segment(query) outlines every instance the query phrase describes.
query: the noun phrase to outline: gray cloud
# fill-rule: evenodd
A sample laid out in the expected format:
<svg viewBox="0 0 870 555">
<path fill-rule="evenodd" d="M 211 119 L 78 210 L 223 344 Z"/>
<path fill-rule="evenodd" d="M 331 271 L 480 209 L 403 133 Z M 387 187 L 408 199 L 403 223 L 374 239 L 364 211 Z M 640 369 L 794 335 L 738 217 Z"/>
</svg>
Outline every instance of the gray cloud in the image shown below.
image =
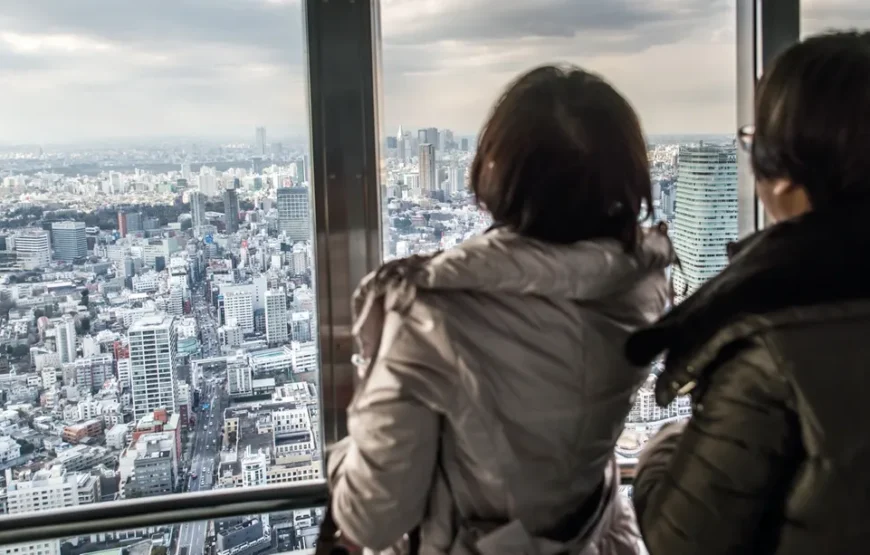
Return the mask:
<svg viewBox="0 0 870 555">
<path fill-rule="evenodd" d="M 0 0 L 0 120 L 4 125 L 4 142 L 48 142 L 116 136 L 192 135 L 249 138 L 255 125 L 268 125 L 270 136 L 307 130 L 301 7 L 298 0 L 40 0 L 34 1 Z M 435 125 L 473 134 L 504 84 L 519 72 L 547 61 L 575 62 L 605 75 L 632 100 L 649 132 L 729 132 L 734 126 L 734 0 L 382 0 L 385 127 Z M 870 9 L 863 0 L 806 0 L 805 16 L 809 26 L 870 22 Z M 65 48 L 63 41 L 40 45 L 40 37 L 71 37 L 86 41 L 88 47 Z"/>
</svg>

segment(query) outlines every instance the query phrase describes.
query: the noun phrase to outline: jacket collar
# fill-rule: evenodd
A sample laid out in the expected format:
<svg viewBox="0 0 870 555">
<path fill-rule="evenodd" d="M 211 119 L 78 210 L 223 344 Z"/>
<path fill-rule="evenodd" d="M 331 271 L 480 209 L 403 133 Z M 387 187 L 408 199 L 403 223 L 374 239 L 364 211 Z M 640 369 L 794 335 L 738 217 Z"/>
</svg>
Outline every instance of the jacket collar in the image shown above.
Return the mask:
<svg viewBox="0 0 870 555">
<path fill-rule="evenodd" d="M 845 207 L 812 212 L 797 218 L 777 224 L 729 246 L 730 264 L 717 276 L 706 283 L 652 326 L 633 335 L 626 345 L 626 355 L 634 364 L 647 364 L 662 352 L 667 352 L 664 379 L 657 384 L 657 400 L 663 404 L 670 402 L 690 382 L 698 377 L 704 365 L 696 360 L 703 351 L 707 354 L 700 358 L 709 362 L 720 348 L 737 337 L 748 332 L 763 319 L 771 323 L 770 315 L 786 309 L 870 298 L 870 229 L 866 224 L 870 202 L 861 202 Z"/>
</svg>

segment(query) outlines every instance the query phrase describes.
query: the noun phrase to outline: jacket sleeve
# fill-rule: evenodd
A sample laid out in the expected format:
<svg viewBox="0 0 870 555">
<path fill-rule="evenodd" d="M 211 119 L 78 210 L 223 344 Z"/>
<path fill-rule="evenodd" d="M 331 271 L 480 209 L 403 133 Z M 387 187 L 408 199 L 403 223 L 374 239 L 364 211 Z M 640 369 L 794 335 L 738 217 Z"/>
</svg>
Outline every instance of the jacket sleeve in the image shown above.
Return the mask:
<svg viewBox="0 0 870 555">
<path fill-rule="evenodd" d="M 792 466 L 800 446 L 799 430 L 793 409 L 791 388 L 785 377 L 778 373 L 770 351 L 759 343 L 752 342 L 740 347 L 732 356 L 711 369 L 706 387 L 688 425 L 666 427 L 646 447 L 640 458 L 633 497 L 641 530 L 651 555 L 709 555 L 754 553 L 764 529 L 774 524 L 764 520 L 783 498 L 792 473 Z"/>
<path fill-rule="evenodd" d="M 439 444 L 440 416 L 421 399 L 420 389 L 429 386 L 434 371 L 427 366 L 427 361 L 435 361 L 437 354 L 420 330 L 402 323 L 399 315 L 389 314 L 385 325 L 384 340 L 378 356 L 366 380 L 362 383 L 348 411 L 348 437 L 334 446 L 328 458 L 328 478 L 330 482 L 334 517 L 341 531 L 354 543 L 375 550 L 387 549 L 423 521 L 434 473 Z"/>
</svg>

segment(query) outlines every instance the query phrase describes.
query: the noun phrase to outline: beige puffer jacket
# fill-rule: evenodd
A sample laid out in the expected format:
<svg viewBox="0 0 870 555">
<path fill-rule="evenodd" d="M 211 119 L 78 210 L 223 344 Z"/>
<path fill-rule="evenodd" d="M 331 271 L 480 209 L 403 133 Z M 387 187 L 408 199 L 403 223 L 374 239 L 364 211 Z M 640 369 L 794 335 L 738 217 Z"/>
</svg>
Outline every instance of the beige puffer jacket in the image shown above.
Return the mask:
<svg viewBox="0 0 870 555">
<path fill-rule="evenodd" d="M 617 492 L 618 480 L 612 461 L 613 449 L 631 405 L 631 396 L 647 375 L 649 369 L 631 366 L 623 356 L 624 341 L 633 330 L 657 320 L 665 306 L 668 290 L 664 269 L 674 260 L 668 237 L 655 231 L 645 236 L 635 254 L 626 254 L 617 241 L 603 240 L 560 246 L 533 241 L 503 229 L 493 230 L 438 255 L 391 262 L 364 280 L 356 296 L 356 336 L 368 361 L 349 411 L 349 437 L 333 447 L 327 460 L 335 521 L 347 536 L 373 550 L 388 549 L 410 530 L 421 525 L 422 554 L 633 554 L 642 549 L 632 515 Z M 577 532 L 571 540 L 553 541 L 544 537 L 562 517 L 575 511 L 594 495 L 592 518 L 573 527 Z"/>
</svg>

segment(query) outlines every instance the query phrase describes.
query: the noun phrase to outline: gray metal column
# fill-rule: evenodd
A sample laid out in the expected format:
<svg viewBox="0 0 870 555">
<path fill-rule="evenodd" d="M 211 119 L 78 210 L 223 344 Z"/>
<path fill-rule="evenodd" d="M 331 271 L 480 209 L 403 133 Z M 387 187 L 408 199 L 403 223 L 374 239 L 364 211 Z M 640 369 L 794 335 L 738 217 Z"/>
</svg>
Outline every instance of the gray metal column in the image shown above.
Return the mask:
<svg viewBox="0 0 870 555">
<path fill-rule="evenodd" d="M 754 122 L 754 104 L 756 85 L 764 70 L 774 60 L 777 55 L 800 39 L 800 0 L 737 0 L 737 123 L 738 127 Z M 738 214 L 739 236 L 743 237 L 765 226 L 765 214 L 755 194 L 755 183 L 748 154 L 738 151 Z"/>
<path fill-rule="evenodd" d="M 311 116 L 311 154 L 314 194 L 316 285 L 320 351 L 323 437 L 327 446 L 346 435 L 346 408 L 351 398 L 354 386 L 351 298 L 356 285 L 364 275 L 377 267 L 382 258 L 379 186 L 378 122 L 378 87 L 380 38 L 378 0 L 307 0 L 304 5 L 309 76 L 309 101 Z"/>
</svg>

